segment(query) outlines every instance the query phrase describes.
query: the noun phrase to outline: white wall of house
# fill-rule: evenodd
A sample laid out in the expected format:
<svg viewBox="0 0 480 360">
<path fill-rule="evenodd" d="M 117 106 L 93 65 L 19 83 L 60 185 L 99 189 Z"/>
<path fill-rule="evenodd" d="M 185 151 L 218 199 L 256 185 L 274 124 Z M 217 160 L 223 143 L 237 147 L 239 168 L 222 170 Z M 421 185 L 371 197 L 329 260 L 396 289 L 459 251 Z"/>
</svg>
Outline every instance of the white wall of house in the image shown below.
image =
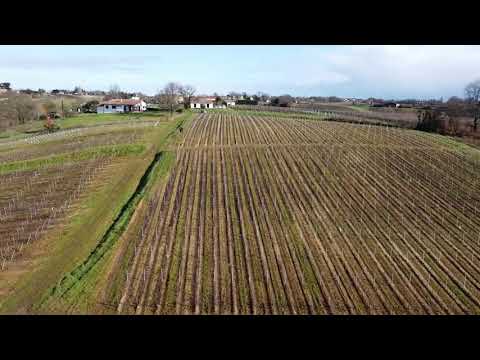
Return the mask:
<svg viewBox="0 0 480 360">
<path fill-rule="evenodd" d="M 138 105 L 139 112 L 140 111 L 146 111 L 147 109 L 147 104 L 142 100 Z"/>
<path fill-rule="evenodd" d="M 192 108 L 198 109 L 202 108 L 202 104 L 204 109 L 205 107 L 206 109 L 211 108 L 209 109 L 214 108 L 214 104 L 212 103 L 203 104 L 197 103 L 191 103 L 190 106 Z"/>
<path fill-rule="evenodd" d="M 127 112 L 129 107 L 126 105 L 100 105 L 102 106 L 97 106 L 97 113 L 122 113 Z M 147 110 L 147 104 L 143 101 L 142 100 L 139 104 L 132 106 L 132 111 L 139 111 L 143 112 Z"/>
<path fill-rule="evenodd" d="M 125 106 L 123 105 L 103 105 L 97 107 L 97 113 L 121 113 L 125 112 Z"/>
</svg>

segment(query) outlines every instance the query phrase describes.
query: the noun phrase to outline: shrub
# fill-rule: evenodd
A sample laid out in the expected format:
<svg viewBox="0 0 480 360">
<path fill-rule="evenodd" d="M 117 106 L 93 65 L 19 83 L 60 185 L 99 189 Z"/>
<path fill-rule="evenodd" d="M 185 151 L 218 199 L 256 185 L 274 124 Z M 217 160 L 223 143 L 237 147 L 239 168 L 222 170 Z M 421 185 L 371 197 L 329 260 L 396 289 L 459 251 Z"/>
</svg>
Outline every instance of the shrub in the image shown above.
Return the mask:
<svg viewBox="0 0 480 360">
<path fill-rule="evenodd" d="M 48 132 L 53 132 L 57 131 L 60 127 L 55 123 L 54 119 L 48 117 L 44 125 L 44 127 L 47 131 Z"/>
</svg>

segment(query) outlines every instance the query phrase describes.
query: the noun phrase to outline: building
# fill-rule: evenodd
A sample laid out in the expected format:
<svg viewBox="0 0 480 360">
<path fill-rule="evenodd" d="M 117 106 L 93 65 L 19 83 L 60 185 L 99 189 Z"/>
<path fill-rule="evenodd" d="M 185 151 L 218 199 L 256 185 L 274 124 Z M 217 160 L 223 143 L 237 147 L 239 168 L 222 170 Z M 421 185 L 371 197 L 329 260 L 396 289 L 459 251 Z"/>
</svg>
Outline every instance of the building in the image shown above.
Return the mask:
<svg viewBox="0 0 480 360">
<path fill-rule="evenodd" d="M 214 97 L 196 97 L 191 99 L 190 106 L 193 109 L 211 109 L 216 108 L 216 98 Z"/>
<path fill-rule="evenodd" d="M 138 112 L 143 112 L 147 110 L 147 106 L 145 102 L 138 98 L 134 98 L 130 99 L 114 99 L 102 102 L 97 106 L 97 113 L 117 113 Z"/>
<path fill-rule="evenodd" d="M 5 93 L 10 91 L 11 90 L 10 83 L 8 82 L 3 82 L 5 83 L 0 83 L 0 93 Z"/>
<path fill-rule="evenodd" d="M 231 106 L 235 106 L 235 100 L 229 100 L 228 99 L 224 100 L 224 101 L 227 107 Z"/>
</svg>

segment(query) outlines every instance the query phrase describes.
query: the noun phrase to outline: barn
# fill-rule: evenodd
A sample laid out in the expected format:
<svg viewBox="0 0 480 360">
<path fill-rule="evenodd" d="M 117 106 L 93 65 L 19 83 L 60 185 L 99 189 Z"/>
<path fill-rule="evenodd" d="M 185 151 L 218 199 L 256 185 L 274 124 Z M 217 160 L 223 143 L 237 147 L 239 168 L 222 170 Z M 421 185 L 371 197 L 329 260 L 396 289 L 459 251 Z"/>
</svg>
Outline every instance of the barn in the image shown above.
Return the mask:
<svg viewBox="0 0 480 360">
<path fill-rule="evenodd" d="M 114 99 L 102 102 L 97 106 L 97 113 L 117 113 L 138 112 L 144 112 L 147 108 L 146 104 L 143 100 L 134 98 L 132 99 Z"/>
</svg>

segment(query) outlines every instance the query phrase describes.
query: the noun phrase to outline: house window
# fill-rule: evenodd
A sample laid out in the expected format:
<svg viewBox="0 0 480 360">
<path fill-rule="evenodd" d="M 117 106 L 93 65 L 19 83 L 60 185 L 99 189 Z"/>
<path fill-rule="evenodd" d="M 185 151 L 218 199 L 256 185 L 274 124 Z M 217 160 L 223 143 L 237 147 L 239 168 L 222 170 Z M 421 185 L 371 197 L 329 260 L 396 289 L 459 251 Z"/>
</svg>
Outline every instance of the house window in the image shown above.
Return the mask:
<svg viewBox="0 0 480 360">
<path fill-rule="evenodd" d="M 114 105 L 112 105 L 112 109 L 116 109 L 116 106 Z"/>
</svg>

